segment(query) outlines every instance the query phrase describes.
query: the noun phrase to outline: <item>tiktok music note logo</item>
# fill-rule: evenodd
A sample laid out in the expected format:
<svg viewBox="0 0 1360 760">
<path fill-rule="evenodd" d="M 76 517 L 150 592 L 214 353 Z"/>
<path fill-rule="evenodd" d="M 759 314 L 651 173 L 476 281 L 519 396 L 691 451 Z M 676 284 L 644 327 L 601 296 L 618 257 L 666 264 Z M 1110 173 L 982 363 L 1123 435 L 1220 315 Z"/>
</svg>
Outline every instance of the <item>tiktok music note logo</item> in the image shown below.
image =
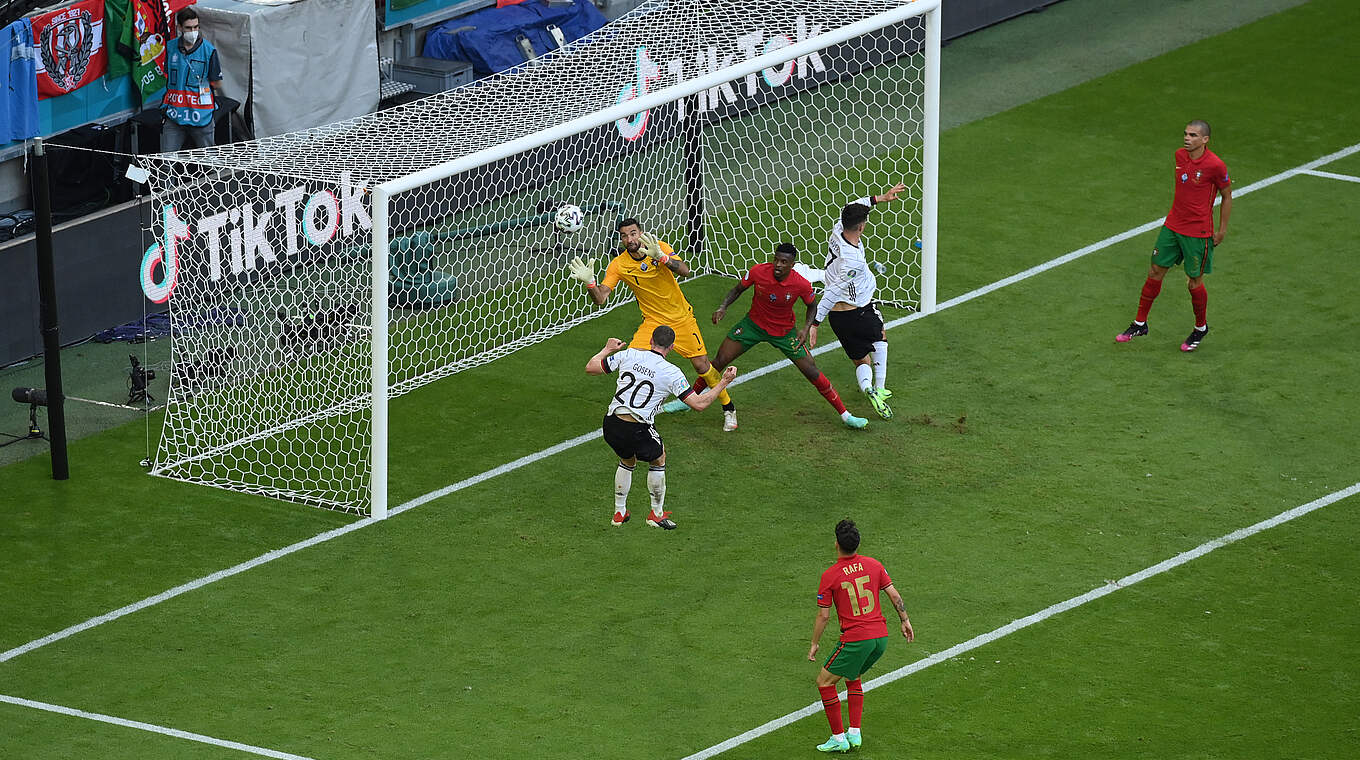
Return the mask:
<svg viewBox="0 0 1360 760">
<path fill-rule="evenodd" d="M 645 96 L 648 92 L 650 84 L 660 78 L 660 67 L 652 61 L 645 46 L 640 46 L 636 49 L 635 62 L 635 81 L 621 89 L 615 103 L 620 104 Z M 621 136 L 630 141 L 637 140 L 644 134 L 650 119 L 650 110 L 643 110 L 636 114 L 617 120 L 615 124 Z"/>
</svg>

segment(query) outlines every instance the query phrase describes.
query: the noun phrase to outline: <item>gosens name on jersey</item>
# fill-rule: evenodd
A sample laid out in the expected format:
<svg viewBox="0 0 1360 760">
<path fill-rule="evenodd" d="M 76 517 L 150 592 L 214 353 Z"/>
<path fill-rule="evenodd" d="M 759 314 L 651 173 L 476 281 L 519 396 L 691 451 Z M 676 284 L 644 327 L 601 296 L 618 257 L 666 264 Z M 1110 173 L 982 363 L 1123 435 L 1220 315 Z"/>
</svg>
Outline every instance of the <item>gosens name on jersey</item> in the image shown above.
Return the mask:
<svg viewBox="0 0 1360 760">
<path fill-rule="evenodd" d="M 607 414 L 612 415 L 625 413 L 646 424 L 652 424 L 662 405 L 672 395 L 682 399 L 691 394 L 691 388 L 682 371 L 655 351 L 628 348 L 604 358 L 602 363 L 605 371 L 618 374 L 615 393 L 610 402 Z"/>
</svg>

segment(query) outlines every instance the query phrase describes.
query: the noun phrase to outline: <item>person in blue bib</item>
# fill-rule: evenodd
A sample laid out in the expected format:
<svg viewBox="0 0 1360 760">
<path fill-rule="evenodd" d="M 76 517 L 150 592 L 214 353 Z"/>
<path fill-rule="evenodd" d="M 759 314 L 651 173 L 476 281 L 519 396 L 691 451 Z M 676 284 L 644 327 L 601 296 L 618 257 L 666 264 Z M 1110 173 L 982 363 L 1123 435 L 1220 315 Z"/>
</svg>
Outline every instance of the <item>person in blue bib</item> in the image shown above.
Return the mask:
<svg viewBox="0 0 1360 760">
<path fill-rule="evenodd" d="M 216 48 L 201 36 L 199 16 L 192 7 L 185 7 L 175 15 L 180 36 L 169 48 L 167 56 L 167 85 L 164 101 L 164 118 L 161 136 L 161 152 L 179 151 L 187 143 L 194 147 L 207 147 L 215 144 L 213 118 L 218 98 L 222 97 L 222 76 Z"/>
</svg>

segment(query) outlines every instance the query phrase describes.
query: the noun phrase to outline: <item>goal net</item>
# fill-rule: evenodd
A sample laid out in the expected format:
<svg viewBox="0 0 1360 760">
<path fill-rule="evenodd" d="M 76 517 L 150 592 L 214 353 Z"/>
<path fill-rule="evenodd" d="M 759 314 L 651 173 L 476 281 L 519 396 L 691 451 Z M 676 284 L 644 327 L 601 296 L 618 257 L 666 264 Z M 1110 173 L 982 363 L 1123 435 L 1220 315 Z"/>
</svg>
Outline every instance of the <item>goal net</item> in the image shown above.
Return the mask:
<svg viewBox="0 0 1360 760">
<path fill-rule="evenodd" d="M 829 231 L 844 204 L 902 183 L 908 188 L 897 202 L 876 207 L 867 248 L 878 273 L 879 301 L 926 312 L 934 309 L 935 156 L 938 132 L 939 0 L 677 0 L 653 0 L 595 33 L 522 66 L 410 104 L 339 123 L 265 139 L 144 158 L 157 210 L 140 274 L 147 297 L 170 306 L 175 353 L 165 421 L 151 470 L 159 475 L 381 517 L 387 515 L 387 403 L 394 396 L 540 341 L 602 313 L 564 269 L 571 257 L 598 258 L 597 273 L 618 250 L 617 223 L 633 216 L 704 273 L 739 276 L 785 241 L 795 243 L 805 264 L 823 267 Z M 582 231 L 562 234 L 551 221 L 563 202 L 581 206 L 587 217 Z M 627 302 L 622 287 L 609 306 Z"/>
</svg>

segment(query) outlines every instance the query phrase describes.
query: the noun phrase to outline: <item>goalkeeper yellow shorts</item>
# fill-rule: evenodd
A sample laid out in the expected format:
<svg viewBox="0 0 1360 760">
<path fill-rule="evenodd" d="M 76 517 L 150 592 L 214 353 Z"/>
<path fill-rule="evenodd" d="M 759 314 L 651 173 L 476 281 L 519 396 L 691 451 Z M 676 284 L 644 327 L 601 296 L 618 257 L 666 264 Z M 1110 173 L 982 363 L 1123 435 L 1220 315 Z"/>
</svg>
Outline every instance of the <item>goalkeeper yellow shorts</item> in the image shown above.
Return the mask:
<svg viewBox="0 0 1360 760">
<path fill-rule="evenodd" d="M 700 356 L 707 356 L 707 351 L 697 322 L 692 314 L 688 319 L 674 323 L 667 323 L 676 333 L 674 349 L 680 356 L 690 359 Z M 649 319 L 645 319 L 635 333 L 629 347 L 634 349 L 645 350 L 650 347 L 652 332 L 663 323 Z"/>
</svg>

